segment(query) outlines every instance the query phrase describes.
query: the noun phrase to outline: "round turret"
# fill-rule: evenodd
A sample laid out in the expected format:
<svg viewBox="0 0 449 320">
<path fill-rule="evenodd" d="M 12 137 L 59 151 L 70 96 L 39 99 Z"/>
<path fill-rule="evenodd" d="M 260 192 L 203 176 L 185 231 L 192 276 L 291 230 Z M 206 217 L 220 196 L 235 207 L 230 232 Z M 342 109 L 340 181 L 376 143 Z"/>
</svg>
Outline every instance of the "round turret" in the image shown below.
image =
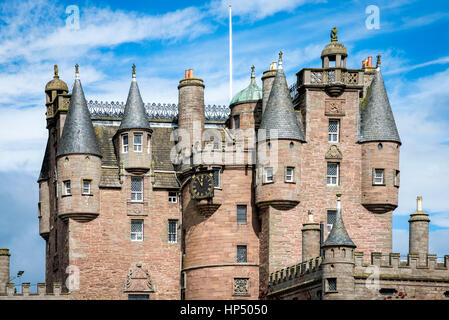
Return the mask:
<svg viewBox="0 0 449 320">
<path fill-rule="evenodd" d="M 257 85 L 255 79 L 255 75 L 254 66 L 252 66 L 251 78 L 250 83 L 247 87 L 234 96 L 230 104 L 231 111 L 230 124 L 231 129 L 244 129 L 254 128 L 257 121 L 260 116 L 261 110 L 262 94 L 262 90 Z"/>
</svg>

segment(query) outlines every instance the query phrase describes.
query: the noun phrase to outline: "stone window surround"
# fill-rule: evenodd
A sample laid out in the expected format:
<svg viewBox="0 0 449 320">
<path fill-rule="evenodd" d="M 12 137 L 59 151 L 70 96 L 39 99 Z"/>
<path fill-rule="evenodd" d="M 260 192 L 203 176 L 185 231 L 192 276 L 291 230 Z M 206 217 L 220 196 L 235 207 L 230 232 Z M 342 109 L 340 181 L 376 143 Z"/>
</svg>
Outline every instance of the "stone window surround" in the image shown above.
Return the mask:
<svg viewBox="0 0 449 320">
<path fill-rule="evenodd" d="M 269 184 L 274 183 L 274 178 L 273 167 L 264 167 L 263 170 L 263 184 Z M 268 181 L 268 177 L 267 173 L 271 168 L 271 181 Z"/>
<path fill-rule="evenodd" d="M 341 162 L 339 161 L 327 161 L 326 164 L 326 186 L 329 187 L 337 187 L 341 186 Z M 337 164 L 337 179 L 336 184 L 328 184 L 327 181 L 328 174 L 327 173 L 328 164 L 331 164 L 329 163 L 333 163 Z"/>
<path fill-rule="evenodd" d="M 284 182 L 287 183 L 291 183 L 295 184 L 296 183 L 295 174 L 295 166 L 286 166 L 284 172 Z M 288 169 L 292 169 L 292 175 L 291 173 L 292 178 L 291 180 L 287 180 L 287 173 Z"/>
<path fill-rule="evenodd" d="M 81 194 L 84 196 L 90 196 L 92 195 L 91 190 L 92 179 L 88 178 L 83 178 L 82 181 L 82 190 Z M 84 192 L 85 187 L 84 183 L 86 182 L 89 182 L 88 186 L 89 190 L 89 192 Z"/>
<path fill-rule="evenodd" d="M 130 190 L 131 202 L 143 202 L 144 200 L 144 177 L 142 176 L 130 176 Z M 133 179 L 140 179 L 141 181 L 141 190 L 140 192 L 132 190 L 132 183 Z M 137 193 L 136 194 L 140 193 L 141 195 L 141 199 L 133 199 L 133 193 Z"/>
<path fill-rule="evenodd" d="M 341 124 L 341 120 L 336 118 L 329 118 L 328 127 L 328 141 L 329 143 L 333 143 L 335 144 L 340 142 L 340 136 Z M 337 130 L 338 131 L 334 132 L 329 131 L 329 127 L 332 121 L 337 123 Z M 329 135 L 331 135 L 332 134 L 336 134 L 336 141 L 333 141 L 329 140 Z"/>
<path fill-rule="evenodd" d="M 131 242 L 143 242 L 144 240 L 144 220 L 142 219 L 131 219 L 130 222 L 130 236 Z M 136 233 L 136 239 L 132 239 L 133 233 L 132 228 L 133 222 L 135 223 L 139 222 L 141 225 L 142 226 L 141 231 L 141 239 L 137 239 L 137 232 L 133 232 Z"/>
<path fill-rule="evenodd" d="M 168 219 L 167 229 L 168 243 L 171 244 L 177 244 L 178 242 L 178 230 L 179 226 L 178 219 Z M 175 233 L 170 233 L 170 226 L 172 222 L 175 222 L 175 228 L 174 232 Z M 171 242 L 170 237 L 171 234 L 174 235 L 174 241 L 173 239 Z"/>
<path fill-rule="evenodd" d="M 238 243 L 235 248 L 236 256 L 236 260 L 235 260 L 237 263 L 238 264 L 244 263 L 242 264 L 248 263 L 248 245 L 245 243 Z M 239 248 L 243 248 L 244 246 L 245 250 L 245 261 L 239 261 L 239 257 L 238 252 L 239 254 Z"/>
<path fill-rule="evenodd" d="M 65 196 L 69 196 L 73 195 L 71 193 L 71 182 L 70 180 L 67 180 L 63 181 L 63 188 L 64 192 L 62 196 L 64 197 Z"/>
<path fill-rule="evenodd" d="M 325 292 L 328 293 L 335 293 L 339 292 L 336 290 L 338 289 L 337 284 L 337 278 L 326 278 L 325 281 Z M 335 289 L 331 289 L 331 286 L 335 286 Z"/>
<path fill-rule="evenodd" d="M 246 203 L 240 203 L 240 202 L 236 204 L 236 220 L 238 225 L 246 225 L 248 222 L 248 209 L 249 205 Z M 246 210 L 246 218 L 245 222 L 241 221 L 238 221 L 238 207 L 240 206 L 245 206 Z"/>
</svg>

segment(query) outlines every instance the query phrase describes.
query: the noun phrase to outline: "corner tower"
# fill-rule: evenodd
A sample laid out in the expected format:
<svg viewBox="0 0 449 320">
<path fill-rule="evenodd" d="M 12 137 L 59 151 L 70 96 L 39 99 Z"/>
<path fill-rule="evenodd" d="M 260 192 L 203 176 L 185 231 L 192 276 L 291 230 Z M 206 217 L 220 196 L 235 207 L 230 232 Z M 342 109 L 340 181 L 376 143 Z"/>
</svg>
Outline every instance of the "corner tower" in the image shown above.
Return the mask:
<svg viewBox="0 0 449 320">
<path fill-rule="evenodd" d="M 95 218 L 99 213 L 99 187 L 101 176 L 101 161 L 102 155 L 99 149 L 98 143 L 92 123 L 79 76 L 78 65 L 76 65 L 76 76 L 66 120 L 58 149 L 56 155 L 57 175 L 58 187 L 61 191 L 58 198 L 58 216 L 64 220 L 71 218 L 81 221 L 88 221 Z"/>
<path fill-rule="evenodd" d="M 361 115 L 360 136 L 359 141 L 362 146 L 362 204 L 369 210 L 375 213 L 384 213 L 394 210 L 398 204 L 399 172 L 399 154 L 401 142 L 395 122 L 381 73 L 379 63 L 366 96 L 361 105 Z"/>
</svg>

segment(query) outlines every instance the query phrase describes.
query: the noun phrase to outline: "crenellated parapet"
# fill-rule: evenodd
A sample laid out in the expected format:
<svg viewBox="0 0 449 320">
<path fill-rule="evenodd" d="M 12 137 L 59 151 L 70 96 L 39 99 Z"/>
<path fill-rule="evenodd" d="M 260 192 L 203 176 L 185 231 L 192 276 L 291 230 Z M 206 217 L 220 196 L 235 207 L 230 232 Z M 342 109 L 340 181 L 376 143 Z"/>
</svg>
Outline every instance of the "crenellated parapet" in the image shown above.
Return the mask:
<svg viewBox="0 0 449 320">
<path fill-rule="evenodd" d="M 31 283 L 22 283 L 21 288 L 21 293 L 17 293 L 15 287 L 15 283 L 8 283 L 6 287 L 6 293 L 0 293 L 0 300 L 66 300 L 70 299 L 70 293 L 64 293 L 61 291 L 62 287 L 61 283 L 55 281 L 52 286 L 52 292 L 47 293 L 47 287 L 46 283 L 37 283 L 37 292 L 31 292 Z"/>
</svg>

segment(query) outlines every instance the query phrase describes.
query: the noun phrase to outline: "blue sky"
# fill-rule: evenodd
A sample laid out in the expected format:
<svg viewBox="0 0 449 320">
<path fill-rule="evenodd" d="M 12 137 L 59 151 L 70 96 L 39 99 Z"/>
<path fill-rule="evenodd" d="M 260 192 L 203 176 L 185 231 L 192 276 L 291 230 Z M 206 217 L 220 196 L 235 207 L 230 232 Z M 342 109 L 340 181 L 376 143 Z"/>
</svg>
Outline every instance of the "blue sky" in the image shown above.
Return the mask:
<svg viewBox="0 0 449 320">
<path fill-rule="evenodd" d="M 400 157 L 401 183 L 399 205 L 394 214 L 394 251 L 406 254 L 408 247 L 408 215 L 414 211 L 416 195 L 422 195 L 425 209 L 431 216 L 430 251 L 441 256 L 448 253 L 447 242 L 449 235 L 449 82 L 449 9 L 446 1 L 390 1 L 311 1 L 305 0 L 187 1 L 6 1 L 0 4 L 0 137 L 0 197 L 2 221 L 0 225 L 0 246 L 12 250 L 12 273 L 25 269 L 22 281 L 34 283 L 44 280 L 44 241 L 38 235 L 37 203 L 38 199 L 37 179 L 46 143 L 44 86 L 53 76 L 53 64 L 58 64 L 61 78 L 71 87 L 74 76 L 73 64 L 78 63 L 87 100 L 125 101 L 129 85 L 132 62 L 136 64 L 140 88 L 145 102 L 177 103 L 177 83 L 184 75 L 184 69 L 193 68 L 195 75 L 204 79 L 206 85 L 205 98 L 207 104 L 228 104 L 228 38 L 227 9 L 229 2 L 233 5 L 234 93 L 246 86 L 249 80 L 250 66 L 255 64 L 258 84 L 262 73 L 276 58 L 280 49 L 284 52 L 284 66 L 289 84 L 294 83 L 295 73 L 305 67 L 320 67 L 320 51 L 329 41 L 329 31 L 337 25 L 339 40 L 349 49 L 348 68 L 360 68 L 364 58 L 382 53 L 382 71 L 403 144 Z M 380 8 L 380 29 L 367 29 L 365 8 L 374 4 Z M 76 5 L 80 9 L 79 31 L 66 27 L 66 7 Z"/>
</svg>

